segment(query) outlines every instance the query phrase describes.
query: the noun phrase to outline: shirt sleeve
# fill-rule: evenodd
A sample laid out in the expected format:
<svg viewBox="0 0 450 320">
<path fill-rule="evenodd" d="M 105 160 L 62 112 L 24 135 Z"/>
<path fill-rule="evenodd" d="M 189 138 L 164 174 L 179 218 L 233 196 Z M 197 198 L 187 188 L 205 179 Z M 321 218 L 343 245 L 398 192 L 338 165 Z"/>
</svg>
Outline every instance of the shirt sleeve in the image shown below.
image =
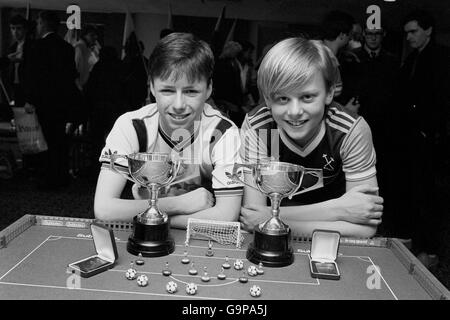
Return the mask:
<svg viewBox="0 0 450 320">
<path fill-rule="evenodd" d="M 343 141 L 340 152 L 343 163 L 343 169 L 347 181 L 361 181 L 372 177 L 376 175 L 376 155 L 372 140 L 372 137 L 370 128 L 366 121 L 360 116 Z"/>
<path fill-rule="evenodd" d="M 239 155 L 239 150 L 241 143 L 239 133 L 239 129 L 234 126 L 225 131 L 214 146 L 211 152 L 211 158 L 213 167 L 212 176 L 212 185 L 216 197 L 221 196 L 242 196 L 243 192 L 243 185 L 235 180 L 231 179 L 231 175 L 235 164 L 242 162 Z"/>
<path fill-rule="evenodd" d="M 110 169 L 110 156 L 113 154 L 122 155 L 126 155 L 139 151 L 138 137 L 130 119 L 124 114 L 117 119 L 112 129 L 106 138 L 106 142 L 99 159 L 102 164 L 102 169 Z M 127 160 L 123 158 L 118 158 L 115 162 L 117 169 L 122 171 L 128 174 L 128 164 Z"/>
</svg>

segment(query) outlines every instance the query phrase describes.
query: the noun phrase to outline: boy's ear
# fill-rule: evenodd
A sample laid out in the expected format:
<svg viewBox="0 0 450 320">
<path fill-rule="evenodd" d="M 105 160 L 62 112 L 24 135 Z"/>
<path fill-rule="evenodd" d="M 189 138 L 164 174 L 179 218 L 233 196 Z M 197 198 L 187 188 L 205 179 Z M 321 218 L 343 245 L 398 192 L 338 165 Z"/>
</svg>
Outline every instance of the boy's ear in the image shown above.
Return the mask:
<svg viewBox="0 0 450 320">
<path fill-rule="evenodd" d="M 326 97 L 325 101 L 325 105 L 329 105 L 332 101 L 334 96 L 335 88 L 333 85 L 328 91 Z"/>
<path fill-rule="evenodd" d="M 155 92 L 153 82 L 151 78 L 149 82 L 150 82 L 150 90 L 153 96 L 155 97 Z"/>
<path fill-rule="evenodd" d="M 213 81 L 214 80 L 210 79 L 209 84 L 207 90 L 207 95 L 206 100 L 208 100 L 212 93 L 213 85 Z"/>
</svg>

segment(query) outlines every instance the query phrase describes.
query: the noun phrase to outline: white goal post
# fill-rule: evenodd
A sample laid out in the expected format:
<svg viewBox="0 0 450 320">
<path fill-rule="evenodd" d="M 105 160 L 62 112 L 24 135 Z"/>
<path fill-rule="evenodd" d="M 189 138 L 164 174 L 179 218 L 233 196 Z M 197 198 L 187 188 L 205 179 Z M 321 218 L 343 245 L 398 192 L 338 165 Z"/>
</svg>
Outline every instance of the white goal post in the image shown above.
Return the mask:
<svg viewBox="0 0 450 320">
<path fill-rule="evenodd" d="M 186 240 L 185 242 L 188 246 L 190 239 L 213 240 L 221 244 L 234 244 L 238 248 L 240 248 L 245 237 L 242 234 L 239 222 L 233 222 L 201 219 L 189 218 L 188 221 L 186 233 Z"/>
</svg>

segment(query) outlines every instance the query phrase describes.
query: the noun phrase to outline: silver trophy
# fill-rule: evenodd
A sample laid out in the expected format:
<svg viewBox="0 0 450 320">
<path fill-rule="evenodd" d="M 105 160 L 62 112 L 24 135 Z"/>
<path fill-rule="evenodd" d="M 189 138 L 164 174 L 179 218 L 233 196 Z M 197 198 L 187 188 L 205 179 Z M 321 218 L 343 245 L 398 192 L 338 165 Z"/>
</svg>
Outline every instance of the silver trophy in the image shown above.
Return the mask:
<svg viewBox="0 0 450 320">
<path fill-rule="evenodd" d="M 323 185 L 323 180 L 321 170 L 313 169 L 308 169 L 299 165 L 265 159 L 253 164 L 235 164 L 232 175 L 233 179 L 243 183 L 248 186 L 258 190 L 269 198 L 271 202 L 271 210 L 272 214 L 271 218 L 255 227 L 254 234 L 254 241 L 249 247 L 247 253 L 247 259 L 257 264 L 261 262 L 265 265 L 275 267 L 280 267 L 289 265 L 293 262 L 294 258 L 292 249 L 290 245 L 290 228 L 280 218 L 280 204 L 282 199 L 317 188 Z M 306 174 L 311 174 L 317 177 L 316 183 L 312 186 L 303 189 L 297 193 Z M 246 173 L 250 176 L 253 183 L 246 182 L 242 175 Z"/>
<path fill-rule="evenodd" d="M 129 252 L 136 255 L 140 253 L 144 256 L 149 257 L 163 256 L 174 252 L 174 241 L 169 236 L 169 223 L 167 214 L 159 210 L 157 204 L 159 189 L 171 184 L 177 176 L 181 165 L 181 160 L 173 155 L 166 153 L 134 153 L 127 155 L 118 155 L 114 154 L 110 156 L 110 168 L 130 181 L 148 189 L 150 195 L 149 202 L 149 207 L 143 212 L 138 214 L 133 220 L 133 233 L 130 237 L 127 246 Z M 115 161 L 120 158 L 125 158 L 128 162 L 128 176 L 125 172 L 120 171 L 116 168 Z"/>
</svg>

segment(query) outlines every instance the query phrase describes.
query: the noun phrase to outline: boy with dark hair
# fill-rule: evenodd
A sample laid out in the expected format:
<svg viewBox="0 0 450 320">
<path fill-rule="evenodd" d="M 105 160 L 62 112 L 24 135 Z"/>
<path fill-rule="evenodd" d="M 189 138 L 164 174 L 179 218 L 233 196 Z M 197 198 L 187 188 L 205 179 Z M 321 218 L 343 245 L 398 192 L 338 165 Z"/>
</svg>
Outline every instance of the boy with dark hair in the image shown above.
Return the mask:
<svg viewBox="0 0 450 320">
<path fill-rule="evenodd" d="M 136 152 L 151 152 L 174 153 L 193 164 L 198 172 L 190 181 L 184 182 L 183 190 L 172 193 L 178 195 L 159 198 L 158 207 L 169 215 L 172 227 L 185 228 L 189 217 L 217 220 L 237 221 L 241 204 L 242 188 L 228 177 L 235 162 L 240 162 L 238 157 L 240 142 L 239 134 L 236 126 L 205 102 L 210 96 L 212 89 L 211 79 L 214 65 L 214 58 L 210 47 L 204 42 L 187 33 L 172 33 L 160 40 L 151 54 L 149 68 L 151 90 L 156 99 L 156 103 L 145 106 L 138 110 L 126 113 L 118 118 L 106 140 L 106 144 L 100 159 L 103 164 L 99 175 L 95 197 L 94 210 L 97 218 L 105 220 L 130 220 L 148 207 L 148 197 L 147 191 L 133 186 L 133 194 L 138 200 L 119 199 L 126 182 L 125 178 L 109 169 L 109 153 L 128 154 Z M 128 162 L 117 160 L 117 167 L 128 173 Z"/>
</svg>

